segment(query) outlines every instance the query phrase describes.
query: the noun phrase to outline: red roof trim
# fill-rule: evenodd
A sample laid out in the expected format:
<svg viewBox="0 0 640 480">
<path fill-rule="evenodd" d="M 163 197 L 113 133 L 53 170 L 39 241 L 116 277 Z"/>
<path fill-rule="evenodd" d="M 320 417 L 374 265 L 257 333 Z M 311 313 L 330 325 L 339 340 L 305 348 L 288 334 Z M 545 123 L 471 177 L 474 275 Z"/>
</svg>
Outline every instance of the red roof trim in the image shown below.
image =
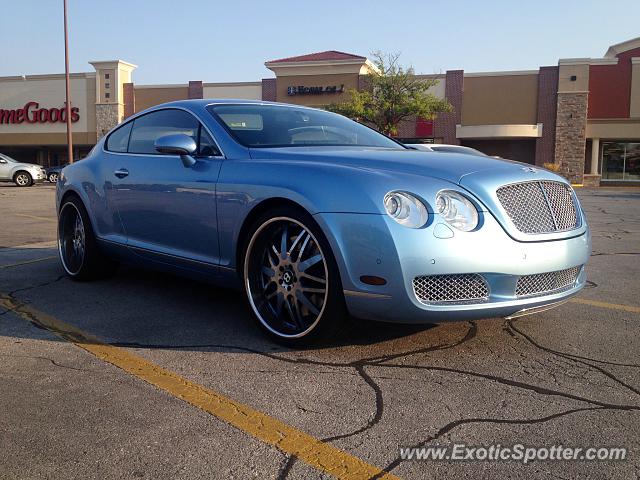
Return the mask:
<svg viewBox="0 0 640 480">
<path fill-rule="evenodd" d="M 333 50 L 327 51 L 319 52 L 298 56 L 284 58 L 270 61 L 265 63 L 277 63 L 322 61 L 341 60 L 360 60 L 365 61 L 366 57 Z"/>
</svg>

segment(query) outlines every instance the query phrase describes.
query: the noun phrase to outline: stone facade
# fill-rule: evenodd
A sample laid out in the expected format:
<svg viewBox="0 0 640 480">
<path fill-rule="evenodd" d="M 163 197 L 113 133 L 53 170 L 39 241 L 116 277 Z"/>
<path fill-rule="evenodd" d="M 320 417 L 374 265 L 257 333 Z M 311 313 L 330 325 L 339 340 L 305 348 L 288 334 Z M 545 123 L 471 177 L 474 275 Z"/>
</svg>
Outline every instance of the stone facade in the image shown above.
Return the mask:
<svg viewBox="0 0 640 480">
<path fill-rule="evenodd" d="M 124 116 L 124 108 L 122 104 L 96 104 L 96 122 L 97 138 L 100 139 L 110 130 L 123 120 Z"/>
<path fill-rule="evenodd" d="M 583 181 L 583 186 L 587 188 L 592 188 L 599 187 L 601 182 L 601 176 L 598 174 L 584 174 Z"/>
<path fill-rule="evenodd" d="M 573 183 L 582 184 L 585 165 L 585 140 L 587 117 L 588 93 L 584 92 L 559 92 L 557 103 L 556 132 L 555 162 L 560 164 L 560 173 Z"/>
</svg>

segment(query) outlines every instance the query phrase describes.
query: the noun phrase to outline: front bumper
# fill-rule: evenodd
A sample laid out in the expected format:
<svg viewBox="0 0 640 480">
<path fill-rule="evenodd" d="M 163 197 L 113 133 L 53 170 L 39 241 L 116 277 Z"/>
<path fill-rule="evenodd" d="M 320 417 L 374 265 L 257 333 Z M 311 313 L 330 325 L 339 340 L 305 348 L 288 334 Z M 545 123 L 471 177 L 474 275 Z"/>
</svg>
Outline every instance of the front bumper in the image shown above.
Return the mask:
<svg viewBox="0 0 640 480">
<path fill-rule="evenodd" d="M 32 177 L 34 183 L 42 183 L 47 179 L 46 172 L 43 170 L 30 170 L 29 172 Z"/>
<path fill-rule="evenodd" d="M 473 232 L 463 232 L 444 226 L 437 215 L 431 215 L 427 226 L 420 229 L 409 229 L 398 224 L 386 215 L 335 213 L 322 213 L 314 216 L 327 235 L 339 267 L 348 311 L 356 317 L 403 323 L 428 323 L 496 317 L 505 317 L 538 310 L 546 306 L 561 303 L 580 291 L 586 283 L 585 265 L 591 253 L 591 241 L 589 231 L 572 238 L 543 242 L 519 242 L 511 238 L 489 213 L 483 212 L 482 227 Z M 421 302 L 414 292 L 413 281 L 416 277 L 451 274 L 479 274 L 488 284 L 488 296 L 481 300 L 456 303 L 451 302 L 428 304 Z M 575 282 L 561 290 L 525 297 L 515 295 L 519 277 L 568 269 L 573 267 L 579 267 Z M 386 279 L 386 285 L 374 286 L 363 283 L 360 276 L 377 276 Z"/>
</svg>

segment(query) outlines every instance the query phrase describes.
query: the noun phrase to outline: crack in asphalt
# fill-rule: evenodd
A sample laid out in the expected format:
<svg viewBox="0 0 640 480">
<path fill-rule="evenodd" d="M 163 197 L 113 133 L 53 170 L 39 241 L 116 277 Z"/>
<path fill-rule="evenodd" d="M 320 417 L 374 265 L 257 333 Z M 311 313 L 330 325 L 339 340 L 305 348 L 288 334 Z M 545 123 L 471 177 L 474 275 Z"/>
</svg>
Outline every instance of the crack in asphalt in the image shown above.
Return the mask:
<svg viewBox="0 0 640 480">
<path fill-rule="evenodd" d="M 433 435 L 409 448 L 421 448 L 449 433 L 454 429 L 462 425 L 487 423 L 494 424 L 525 425 L 529 425 L 543 423 L 575 413 L 602 410 L 610 410 L 605 407 L 590 407 L 586 408 L 573 409 L 534 419 L 515 419 L 493 418 L 477 418 L 459 419 L 448 423 L 442 427 Z M 398 467 L 402 461 L 401 456 L 398 457 L 381 469 L 381 473 L 370 478 L 370 480 L 378 479 Z"/>
<path fill-rule="evenodd" d="M 437 432 L 414 446 L 418 448 L 429 444 L 461 426 L 476 423 L 527 425 L 547 422 L 576 413 L 594 411 L 639 411 L 640 406 L 610 403 L 502 377 L 497 375 L 487 374 L 466 370 L 432 365 L 400 364 L 388 363 L 394 360 L 456 348 L 476 337 L 477 327 L 475 322 L 469 322 L 469 327 L 462 338 L 453 342 L 445 343 L 387 355 L 367 357 L 348 362 L 318 360 L 301 356 L 286 357 L 279 353 L 272 353 L 241 346 L 222 344 L 194 344 L 186 345 L 164 344 L 144 344 L 137 342 L 111 342 L 115 346 L 129 348 L 168 349 L 180 350 L 187 349 L 222 349 L 242 351 L 285 363 L 328 367 L 340 369 L 351 368 L 374 394 L 374 404 L 371 409 L 372 413 L 366 423 L 346 433 L 323 438 L 324 443 L 359 435 L 374 427 L 382 420 L 384 413 L 384 396 L 382 387 L 376 382 L 376 378 L 386 378 L 372 375 L 366 370 L 373 368 L 382 368 L 412 370 L 424 370 L 473 377 L 546 396 L 555 396 L 575 401 L 587 403 L 590 407 L 576 408 L 537 418 L 512 419 L 498 418 L 466 418 L 454 420 L 439 428 Z M 508 320 L 502 328 L 503 332 L 514 338 L 521 338 L 537 349 L 547 353 L 595 370 L 620 386 L 635 394 L 640 396 L 640 389 L 628 384 L 609 371 L 595 364 L 636 368 L 640 365 L 619 363 L 582 356 L 554 350 L 541 344 L 530 335 L 524 332 L 515 324 L 516 320 Z M 52 280 L 34 285 L 13 290 L 7 296 L 17 303 L 21 303 L 15 295 L 51 285 L 62 280 L 66 276 L 62 275 Z M 280 480 L 286 479 L 297 460 L 295 456 L 288 456 L 277 474 Z M 402 460 L 399 456 L 383 468 L 383 472 L 390 472 L 401 464 Z M 90 371 L 60 364 L 47 357 L 29 357 L 48 361 L 58 367 L 84 371 Z M 40 328 L 44 328 L 34 316 L 30 322 Z M 13 309 L 6 309 L 0 315 L 7 313 Z M 591 282 L 593 287 L 597 287 L 596 283 Z"/>
<path fill-rule="evenodd" d="M 507 386 L 533 392 L 539 395 L 555 396 L 575 401 L 587 403 L 594 406 L 571 410 L 535 419 L 515 419 L 485 418 L 461 419 L 450 422 L 440 429 L 437 435 L 422 442 L 418 446 L 426 444 L 460 426 L 471 423 L 535 424 L 548 421 L 577 412 L 602 410 L 617 411 L 639 411 L 640 406 L 608 403 L 565 392 L 505 378 L 499 376 L 452 368 L 424 365 L 400 364 L 390 364 L 385 362 L 413 355 L 434 352 L 457 347 L 474 338 L 478 332 L 475 322 L 470 322 L 470 326 L 463 338 L 457 341 L 384 356 L 378 356 L 361 359 L 350 362 L 336 362 L 316 360 L 303 357 L 289 358 L 281 355 L 239 346 L 216 344 L 180 346 L 170 345 L 146 345 L 135 342 L 129 343 L 121 342 L 113 345 L 126 347 L 149 348 L 202 348 L 231 349 L 243 351 L 287 363 L 331 367 L 353 367 L 375 393 L 375 413 L 366 424 L 348 433 L 321 439 L 328 442 L 361 434 L 375 426 L 382 418 L 384 410 L 383 391 L 372 376 L 365 371 L 365 367 L 375 368 L 414 369 L 456 374 L 479 378 Z M 583 359 L 573 355 L 554 351 L 541 345 L 515 327 L 513 319 L 502 329 L 512 337 L 521 336 L 535 347 L 541 350 L 571 361 L 579 363 L 596 370 L 610 379 L 635 393 L 640 394 L 635 388 L 627 384 L 609 372 L 595 365 L 591 364 L 584 360 L 603 363 L 614 363 L 587 358 Z M 296 461 L 296 457 L 289 457 L 278 473 L 278 479 L 283 480 L 287 478 Z M 399 465 L 401 459 L 397 458 L 382 470 L 388 473 Z M 635 364 L 621 365 L 635 367 Z"/>
<path fill-rule="evenodd" d="M 94 370 L 75 367 L 68 365 L 61 364 L 50 358 L 45 356 L 29 355 L 22 355 L 8 354 L 0 353 L 0 356 L 4 357 L 17 358 L 27 358 L 39 360 L 47 361 L 57 367 L 78 371 L 84 372 L 99 373 L 98 371 Z"/>
<path fill-rule="evenodd" d="M 15 296 L 17 293 L 21 293 L 35 289 L 45 287 L 51 285 L 60 281 L 67 276 L 63 274 L 52 280 L 47 281 L 43 283 L 34 285 L 13 290 L 6 295 L 14 300 L 19 301 Z"/>
<path fill-rule="evenodd" d="M 624 382 L 608 371 L 600 367 L 588 362 L 612 364 L 617 366 L 632 367 L 640 367 L 640 365 L 634 364 L 617 364 L 587 357 L 575 355 L 551 349 L 551 348 L 543 346 L 529 335 L 516 327 L 514 320 L 507 320 L 506 322 L 509 329 L 515 332 L 535 347 L 546 352 L 572 361 L 589 367 L 595 369 L 604 375 L 628 389 L 637 395 L 640 395 L 640 390 Z"/>
</svg>

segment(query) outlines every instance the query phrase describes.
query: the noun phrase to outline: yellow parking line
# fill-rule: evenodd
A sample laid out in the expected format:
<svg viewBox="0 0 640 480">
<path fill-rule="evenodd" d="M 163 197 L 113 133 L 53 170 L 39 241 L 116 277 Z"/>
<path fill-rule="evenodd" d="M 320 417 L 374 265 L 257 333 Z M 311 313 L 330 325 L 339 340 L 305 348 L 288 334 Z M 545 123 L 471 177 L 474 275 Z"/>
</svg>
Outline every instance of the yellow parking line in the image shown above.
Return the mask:
<svg viewBox="0 0 640 480">
<path fill-rule="evenodd" d="M 298 458 L 313 467 L 340 479 L 364 479 L 379 475 L 383 479 L 398 479 L 393 474 L 384 473 L 378 468 L 329 444 L 323 442 L 308 434 L 250 407 L 182 377 L 124 349 L 103 343 L 95 337 L 50 315 L 18 302 L 4 294 L 0 293 L 0 305 L 23 318 L 46 328 L 66 340 L 71 342 L 103 360 L 108 362 L 166 392 L 205 411 L 262 441 Z"/>
<path fill-rule="evenodd" d="M 576 298 L 571 300 L 571 302 L 576 303 L 593 306 L 604 308 L 617 310 L 629 312 L 634 313 L 640 313 L 640 307 L 628 305 L 616 304 L 605 302 L 599 301 L 580 298 Z"/>
<path fill-rule="evenodd" d="M 48 257 L 40 258 L 32 260 L 17 263 L 5 265 L 0 265 L 0 269 L 4 269 L 21 266 L 36 263 L 45 261 L 58 258 L 57 256 L 50 256 Z"/>
<path fill-rule="evenodd" d="M 26 214 L 16 213 L 13 215 L 17 216 L 29 218 L 46 221 L 52 222 L 56 222 L 58 221 L 54 218 L 44 217 Z"/>
</svg>

